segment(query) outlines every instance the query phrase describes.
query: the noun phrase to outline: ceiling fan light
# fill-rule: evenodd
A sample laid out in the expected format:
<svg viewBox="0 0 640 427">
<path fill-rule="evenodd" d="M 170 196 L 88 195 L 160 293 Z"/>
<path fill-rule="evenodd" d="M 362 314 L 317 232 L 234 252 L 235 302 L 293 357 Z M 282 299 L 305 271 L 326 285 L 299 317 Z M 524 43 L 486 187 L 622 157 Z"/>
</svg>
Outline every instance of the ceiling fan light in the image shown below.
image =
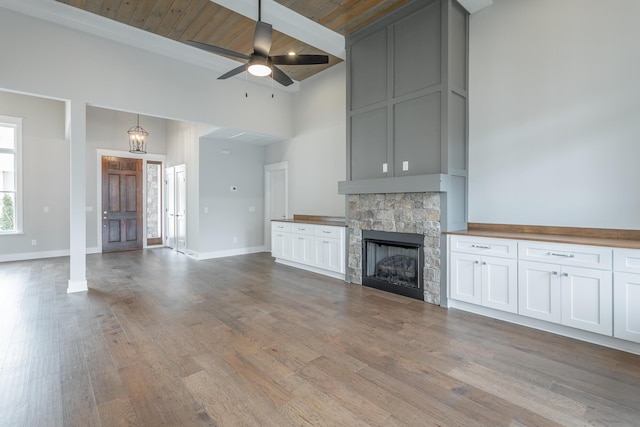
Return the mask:
<svg viewBox="0 0 640 427">
<path fill-rule="evenodd" d="M 247 70 L 251 74 L 255 76 L 262 77 L 270 75 L 272 71 L 269 62 L 266 58 L 255 58 L 255 57 L 251 59 Z"/>
<path fill-rule="evenodd" d="M 248 69 L 249 73 L 255 76 L 262 77 L 267 76 L 272 73 L 271 72 L 271 67 L 270 69 L 267 65 L 261 64 L 253 64 L 248 67 Z"/>
</svg>

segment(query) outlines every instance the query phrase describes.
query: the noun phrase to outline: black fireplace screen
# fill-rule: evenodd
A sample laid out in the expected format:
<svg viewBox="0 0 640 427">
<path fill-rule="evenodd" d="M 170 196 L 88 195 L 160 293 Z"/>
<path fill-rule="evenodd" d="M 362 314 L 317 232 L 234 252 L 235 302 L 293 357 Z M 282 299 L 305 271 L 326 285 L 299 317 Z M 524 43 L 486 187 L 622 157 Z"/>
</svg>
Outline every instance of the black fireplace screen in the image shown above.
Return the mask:
<svg viewBox="0 0 640 427">
<path fill-rule="evenodd" d="M 363 230 L 363 285 L 419 299 L 423 299 L 422 271 L 424 267 L 424 261 L 423 248 L 424 236 L 419 234 L 401 233 Z"/>
<path fill-rule="evenodd" d="M 367 241 L 365 246 L 367 263 L 366 268 L 366 276 L 398 285 L 415 288 L 419 288 L 418 277 L 418 269 L 419 255 L 417 247 L 408 247 L 391 245 L 374 241 Z"/>
</svg>

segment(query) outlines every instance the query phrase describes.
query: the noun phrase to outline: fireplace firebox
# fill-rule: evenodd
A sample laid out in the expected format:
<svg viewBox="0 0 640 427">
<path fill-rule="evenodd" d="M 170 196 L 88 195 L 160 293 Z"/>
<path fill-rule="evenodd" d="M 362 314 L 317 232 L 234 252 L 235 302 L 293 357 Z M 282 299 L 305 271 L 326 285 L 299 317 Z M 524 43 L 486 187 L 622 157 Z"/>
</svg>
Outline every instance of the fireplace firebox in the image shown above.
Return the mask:
<svg viewBox="0 0 640 427">
<path fill-rule="evenodd" d="M 424 266 L 424 253 L 423 249 L 424 235 L 418 234 L 363 230 L 362 240 L 363 244 L 363 259 L 362 284 L 366 286 L 421 300 L 424 300 L 422 274 Z"/>
</svg>

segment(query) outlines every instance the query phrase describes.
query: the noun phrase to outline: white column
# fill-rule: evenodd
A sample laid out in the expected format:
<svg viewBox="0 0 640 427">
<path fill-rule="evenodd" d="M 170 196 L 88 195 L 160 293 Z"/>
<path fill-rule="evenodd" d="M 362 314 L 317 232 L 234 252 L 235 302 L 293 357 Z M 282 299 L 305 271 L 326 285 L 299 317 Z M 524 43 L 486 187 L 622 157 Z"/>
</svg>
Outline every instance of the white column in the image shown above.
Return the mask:
<svg viewBox="0 0 640 427">
<path fill-rule="evenodd" d="M 68 283 L 67 293 L 79 292 L 88 290 L 86 275 L 86 105 L 84 101 L 73 100 L 66 103 L 67 138 L 70 145 L 70 277 Z"/>
</svg>

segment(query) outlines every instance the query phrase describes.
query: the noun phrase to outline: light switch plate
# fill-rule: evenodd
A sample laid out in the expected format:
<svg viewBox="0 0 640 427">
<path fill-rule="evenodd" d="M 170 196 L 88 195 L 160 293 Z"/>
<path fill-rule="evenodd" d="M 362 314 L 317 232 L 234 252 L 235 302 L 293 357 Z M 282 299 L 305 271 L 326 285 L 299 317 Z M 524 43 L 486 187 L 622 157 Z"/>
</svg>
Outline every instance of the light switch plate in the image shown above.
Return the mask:
<svg viewBox="0 0 640 427">
<path fill-rule="evenodd" d="M 387 163 L 383 163 L 382 167 L 383 171 L 383 173 L 387 173 L 388 171 L 388 165 Z"/>
<path fill-rule="evenodd" d="M 403 161 L 402 166 L 403 171 L 408 171 L 409 169 L 409 162 L 407 161 Z"/>
</svg>

